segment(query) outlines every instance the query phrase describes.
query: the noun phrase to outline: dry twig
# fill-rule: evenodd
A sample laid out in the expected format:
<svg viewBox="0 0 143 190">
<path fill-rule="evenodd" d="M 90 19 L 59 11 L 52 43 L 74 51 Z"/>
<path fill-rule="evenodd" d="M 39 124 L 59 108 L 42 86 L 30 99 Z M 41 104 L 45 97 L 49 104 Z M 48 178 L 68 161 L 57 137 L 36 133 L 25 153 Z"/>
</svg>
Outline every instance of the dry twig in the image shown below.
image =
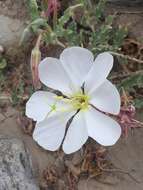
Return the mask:
<svg viewBox="0 0 143 190">
<path fill-rule="evenodd" d="M 111 53 L 113 55 L 126 59 L 133 61 L 138 63 L 143 64 L 143 60 L 137 59 L 128 55 L 126 55 L 115 52 L 110 51 L 109 53 Z"/>
</svg>

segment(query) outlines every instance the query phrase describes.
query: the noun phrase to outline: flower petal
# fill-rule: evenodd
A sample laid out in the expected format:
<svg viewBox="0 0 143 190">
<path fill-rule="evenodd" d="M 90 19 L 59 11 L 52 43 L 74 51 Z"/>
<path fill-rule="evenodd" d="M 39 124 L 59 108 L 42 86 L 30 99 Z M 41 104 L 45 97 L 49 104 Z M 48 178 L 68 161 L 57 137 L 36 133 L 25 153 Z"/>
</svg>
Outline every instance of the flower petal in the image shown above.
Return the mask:
<svg viewBox="0 0 143 190">
<path fill-rule="evenodd" d="M 55 95 L 49 92 L 43 91 L 38 91 L 34 93 L 30 98 L 26 104 L 26 115 L 30 118 L 31 118 L 36 121 L 40 121 L 44 120 L 47 115 L 50 111 L 51 109 L 51 105 L 54 104 L 54 97 Z"/>
<path fill-rule="evenodd" d="M 106 80 L 105 82 L 96 89 L 90 94 L 91 99 L 90 102 L 92 104 L 100 110 L 104 112 L 110 113 L 115 115 L 119 113 L 120 109 L 121 102 L 120 97 L 120 95 L 117 89 L 110 81 Z"/>
<path fill-rule="evenodd" d="M 91 69 L 87 75 L 85 79 L 85 83 L 84 88 L 85 86 L 85 91 L 90 93 L 91 92 L 97 88 L 103 83 L 110 72 L 113 66 L 113 56 L 110 54 L 106 52 L 104 53 L 99 54 L 95 60 L 95 61 Z"/>
<path fill-rule="evenodd" d="M 80 149 L 85 142 L 86 142 L 88 138 L 88 134 L 86 126 L 86 121 L 85 123 L 84 114 L 83 116 L 82 112 L 79 112 L 73 119 L 70 125 L 65 138 L 63 145 L 63 149 L 66 154 L 69 154 L 74 152 Z"/>
<path fill-rule="evenodd" d="M 86 76 L 92 65 L 94 60 L 94 57 L 92 53 L 87 49 L 79 47 L 69 47 L 71 48 L 67 48 L 61 53 L 60 58 L 61 61 L 66 71 L 75 85 L 76 84 L 81 87 L 83 82 L 84 77 Z"/>
<path fill-rule="evenodd" d="M 68 120 L 72 117 L 73 113 L 57 113 L 59 114 L 55 114 L 50 117 L 48 117 L 43 121 L 39 123 L 36 124 L 36 127 L 34 131 L 33 136 L 34 140 L 42 147 L 47 150 L 53 151 L 57 150 L 60 146 L 64 137 L 65 133 L 66 125 Z"/>
<path fill-rule="evenodd" d="M 106 115 L 98 111 L 91 107 L 90 110 L 85 113 L 86 122 L 88 130 L 88 135 L 98 142 L 100 144 L 105 146 L 109 146 L 114 145 L 119 138 L 121 134 L 121 129 L 119 124 L 115 121 Z"/>
<path fill-rule="evenodd" d="M 49 87 L 62 92 L 67 95 L 72 93 L 72 91 L 74 87 L 63 67 L 61 63 L 58 59 L 49 57 L 47 58 L 45 58 L 39 65 L 39 77 L 42 83 Z"/>
</svg>

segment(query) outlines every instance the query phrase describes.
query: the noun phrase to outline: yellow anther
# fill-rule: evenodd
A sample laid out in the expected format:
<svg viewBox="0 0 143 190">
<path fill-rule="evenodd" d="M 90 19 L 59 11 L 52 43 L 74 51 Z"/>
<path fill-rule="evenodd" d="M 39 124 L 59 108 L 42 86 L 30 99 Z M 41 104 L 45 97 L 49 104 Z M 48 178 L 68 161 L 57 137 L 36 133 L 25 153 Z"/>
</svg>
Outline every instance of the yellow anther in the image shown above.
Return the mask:
<svg viewBox="0 0 143 190">
<path fill-rule="evenodd" d="M 83 109 L 81 110 L 86 109 L 87 109 L 89 104 L 89 96 L 86 95 L 81 93 L 79 93 L 75 94 L 72 98 L 71 96 L 71 103 L 74 109 Z"/>
<path fill-rule="evenodd" d="M 62 96 L 56 96 L 54 97 L 56 102 L 51 107 L 52 110 L 50 111 L 58 111 L 65 112 L 67 111 L 80 110 L 78 109 L 83 110 L 88 109 L 89 105 L 89 99 L 90 99 L 88 95 L 86 95 L 81 92 L 74 94 L 72 97 L 68 98 L 66 98 Z M 67 109 L 63 104 L 63 107 L 57 108 L 56 105 L 58 102 L 59 101 L 66 103 L 68 105 Z"/>
<path fill-rule="evenodd" d="M 61 100 L 65 98 L 62 96 L 55 96 L 56 101 L 57 100 Z"/>
</svg>

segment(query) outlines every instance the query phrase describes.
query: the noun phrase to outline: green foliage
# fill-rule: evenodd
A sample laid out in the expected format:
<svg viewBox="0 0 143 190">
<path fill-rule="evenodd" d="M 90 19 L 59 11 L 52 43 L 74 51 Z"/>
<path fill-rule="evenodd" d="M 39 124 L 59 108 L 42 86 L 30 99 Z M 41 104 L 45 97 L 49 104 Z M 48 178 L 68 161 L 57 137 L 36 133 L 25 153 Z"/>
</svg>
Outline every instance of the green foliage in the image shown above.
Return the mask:
<svg viewBox="0 0 143 190">
<path fill-rule="evenodd" d="M 105 3 L 106 5 L 106 0 L 100 0 L 96 7 L 95 8 L 95 17 L 99 22 L 104 13 Z"/>
<path fill-rule="evenodd" d="M 6 69 L 7 63 L 7 62 L 5 58 L 1 57 L 0 58 L 0 92 L 1 90 L 1 89 L 4 83 L 5 79 L 4 72 L 3 74 L 5 67 Z"/>
<path fill-rule="evenodd" d="M 120 82 L 119 87 L 123 87 L 126 91 L 130 92 L 131 90 L 132 92 L 134 87 L 141 88 L 143 88 L 143 73 L 141 72 L 138 73 L 132 74 L 128 77 L 124 79 Z"/>
<path fill-rule="evenodd" d="M 2 90 L 2 86 L 3 86 L 5 81 L 5 77 L 2 71 L 0 69 L 0 94 Z"/>
<path fill-rule="evenodd" d="M 21 102 L 19 101 L 21 100 L 24 93 L 24 82 L 22 81 L 20 81 L 18 86 L 15 87 L 12 91 L 11 98 L 12 96 L 12 104 L 14 105 L 16 105 Z"/>
<path fill-rule="evenodd" d="M 37 18 L 27 26 L 24 30 L 21 37 L 20 41 L 20 45 L 23 44 L 26 40 L 27 42 L 27 37 L 28 39 L 31 35 L 32 32 L 33 34 L 37 33 L 40 28 L 44 28 L 43 29 L 48 27 L 47 21 L 45 19 L 41 18 Z"/>
<path fill-rule="evenodd" d="M 139 109 L 143 108 L 143 98 L 135 98 L 134 101 L 134 106 Z"/>
<path fill-rule="evenodd" d="M 134 94 L 134 100 L 133 100 L 135 107 L 141 109 L 139 108 L 143 108 L 143 97 L 142 93 L 143 85 L 143 71 L 141 70 L 132 74 L 131 72 L 130 76 L 126 77 L 125 79 L 121 80 L 120 81 L 118 84 L 119 89 L 124 88 L 124 90 L 128 92 L 129 94 L 131 94 L 129 93 Z"/>
<path fill-rule="evenodd" d="M 117 50 L 121 47 L 122 43 L 127 35 L 128 33 L 128 32 L 127 28 L 122 28 L 124 27 L 119 26 L 119 28 L 115 30 L 115 33 L 113 29 L 112 33 L 113 31 L 113 40 L 112 45 L 114 50 Z"/>
<path fill-rule="evenodd" d="M 43 31 L 43 40 L 47 45 L 52 44 L 60 45 L 64 48 L 68 46 L 82 46 L 87 48 L 91 50 L 95 55 L 101 52 L 106 51 L 118 52 L 121 48 L 123 42 L 128 33 L 127 28 L 121 26 L 115 27 L 113 24 L 116 15 L 106 15 L 104 9 L 106 4 L 106 0 L 99 0 L 98 4 L 92 3 L 95 1 L 89 0 L 77 0 L 75 1 L 77 4 L 71 6 L 64 10 L 62 15 L 58 16 L 56 21 L 52 17 L 48 18 L 43 16 L 43 17 L 39 16 L 41 15 L 41 10 L 42 12 L 47 11 L 48 2 L 47 4 L 44 0 L 41 1 L 41 7 L 38 7 L 36 0 L 30 0 L 29 3 L 31 18 L 31 22 L 25 30 L 24 33 L 24 37 L 31 32 L 35 34 L 39 34 L 39 31 Z M 125 91 L 131 92 L 135 91 L 135 88 L 143 88 L 143 73 L 136 73 L 132 75 L 132 74 L 121 80 L 119 80 L 118 84 L 119 88 L 124 87 Z M 135 105 L 139 105 L 140 100 L 136 99 Z"/>
<path fill-rule="evenodd" d="M 32 21 L 24 31 L 24 38 L 29 32 L 38 33 L 41 28 L 44 32 L 43 33 L 43 40 L 48 44 L 57 44 L 63 47 L 75 45 L 83 46 L 88 48 L 96 54 L 103 51 L 117 51 L 120 47 L 127 33 L 126 29 L 121 27 L 117 28 L 113 28 L 113 24 L 114 16 L 110 15 L 105 18 L 104 14 L 105 0 L 100 0 L 98 4 L 93 3 L 89 0 L 88 1 L 84 0 L 77 0 L 78 4 L 69 7 L 64 11 L 63 15 L 58 18 L 57 17 L 56 26 L 53 22 L 49 24 L 49 18 L 44 17 L 42 18 L 38 15 L 42 15 L 38 12 L 38 8 L 36 2 L 31 0 L 29 2 L 29 6 L 31 11 L 31 15 Z M 43 8 L 43 2 L 41 8 L 44 13 L 47 7 Z M 80 16 L 77 15 L 80 14 Z M 53 21 L 54 22 L 54 18 Z"/>
<path fill-rule="evenodd" d="M 0 58 L 0 70 L 4 70 L 2 69 L 6 68 L 7 64 L 7 62 L 5 58 L 1 57 Z"/>
<path fill-rule="evenodd" d="M 31 18 L 31 20 L 35 20 L 35 19 L 39 18 L 39 14 L 37 2 L 36 0 L 27 0 L 27 3 L 29 11 Z"/>
</svg>

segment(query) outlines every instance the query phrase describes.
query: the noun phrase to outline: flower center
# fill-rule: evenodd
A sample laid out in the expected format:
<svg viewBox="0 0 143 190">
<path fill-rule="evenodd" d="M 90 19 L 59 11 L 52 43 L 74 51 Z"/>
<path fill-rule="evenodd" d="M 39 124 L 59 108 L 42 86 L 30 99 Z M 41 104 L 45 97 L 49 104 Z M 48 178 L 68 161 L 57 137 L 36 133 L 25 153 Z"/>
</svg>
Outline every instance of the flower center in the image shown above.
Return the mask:
<svg viewBox="0 0 143 190">
<path fill-rule="evenodd" d="M 77 109 L 83 110 L 87 109 L 89 105 L 89 96 L 86 95 L 81 93 L 78 93 L 76 94 L 72 97 L 71 97 L 70 101 L 71 99 L 71 105 L 72 105 L 74 109 L 79 110 Z"/>
<path fill-rule="evenodd" d="M 63 105 L 63 108 L 59 108 L 59 111 L 64 111 L 62 112 L 67 111 L 80 110 L 84 110 L 88 109 L 89 105 L 89 101 L 90 97 L 89 96 L 82 93 L 82 92 L 78 92 L 80 93 L 77 93 L 68 98 L 66 98 L 62 96 L 56 96 L 55 99 L 55 101 L 56 99 L 55 104 L 51 105 L 51 111 L 57 111 L 58 109 L 56 105 L 57 102 L 59 101 L 63 102 L 67 104 L 67 108 L 66 106 L 64 107 Z"/>
</svg>

